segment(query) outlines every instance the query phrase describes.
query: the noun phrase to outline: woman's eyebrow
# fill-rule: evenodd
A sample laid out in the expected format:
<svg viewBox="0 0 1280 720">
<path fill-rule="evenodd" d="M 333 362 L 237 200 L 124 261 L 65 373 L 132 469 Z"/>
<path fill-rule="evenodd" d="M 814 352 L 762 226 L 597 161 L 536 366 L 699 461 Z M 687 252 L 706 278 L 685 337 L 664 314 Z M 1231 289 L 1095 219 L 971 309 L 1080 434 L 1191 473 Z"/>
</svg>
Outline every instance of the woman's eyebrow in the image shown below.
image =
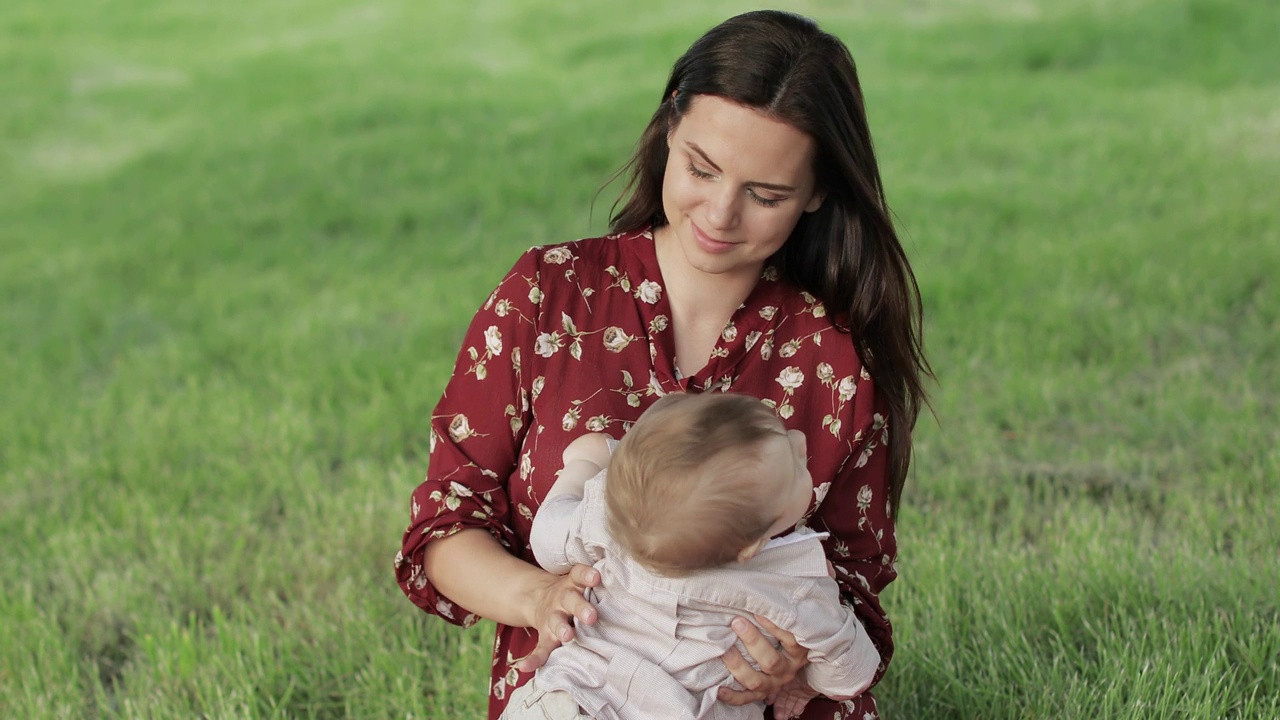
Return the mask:
<svg viewBox="0 0 1280 720">
<path fill-rule="evenodd" d="M 788 193 L 797 191 L 795 187 L 781 184 L 763 182 L 759 181 L 749 181 L 744 184 L 750 187 L 755 187 L 779 192 Z M 713 161 L 709 157 L 698 145 L 689 141 L 685 141 L 688 148 L 694 152 L 709 166 L 717 173 L 723 172 L 721 168 Z"/>
<path fill-rule="evenodd" d="M 692 142 L 686 142 L 687 146 L 693 151 L 700 156 L 702 160 L 714 170 L 717 172 L 722 172 L 721 168 L 713 161 L 709 157 L 699 146 Z"/>
</svg>

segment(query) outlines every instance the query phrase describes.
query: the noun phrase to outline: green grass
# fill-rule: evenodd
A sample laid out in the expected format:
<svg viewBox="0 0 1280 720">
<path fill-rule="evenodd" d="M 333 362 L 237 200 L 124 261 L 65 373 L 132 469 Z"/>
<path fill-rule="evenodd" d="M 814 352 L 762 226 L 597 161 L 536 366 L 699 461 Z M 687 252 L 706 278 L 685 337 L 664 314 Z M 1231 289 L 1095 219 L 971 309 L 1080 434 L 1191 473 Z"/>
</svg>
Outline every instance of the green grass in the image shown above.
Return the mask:
<svg viewBox="0 0 1280 720">
<path fill-rule="evenodd" d="M 487 630 L 459 631 L 419 614 L 394 587 L 390 565 L 407 517 L 407 495 L 425 470 L 428 418 L 471 313 L 522 248 L 601 231 L 615 192 L 596 190 L 628 153 L 676 56 L 704 29 L 746 5 L 661 2 L 630 11 L 535 2 L 417 3 L 47 3 L 11 0 L 0 8 L 0 717 L 479 717 L 492 642 Z M 899 634 L 898 652 L 878 694 L 888 717 L 1274 718 L 1280 710 L 1280 215 L 1280 6 L 1266 0 L 927 2 L 790 4 L 846 39 L 859 63 L 887 186 L 920 279 L 928 314 L 927 345 L 940 378 L 899 522 L 901 579 L 883 597 Z"/>
</svg>

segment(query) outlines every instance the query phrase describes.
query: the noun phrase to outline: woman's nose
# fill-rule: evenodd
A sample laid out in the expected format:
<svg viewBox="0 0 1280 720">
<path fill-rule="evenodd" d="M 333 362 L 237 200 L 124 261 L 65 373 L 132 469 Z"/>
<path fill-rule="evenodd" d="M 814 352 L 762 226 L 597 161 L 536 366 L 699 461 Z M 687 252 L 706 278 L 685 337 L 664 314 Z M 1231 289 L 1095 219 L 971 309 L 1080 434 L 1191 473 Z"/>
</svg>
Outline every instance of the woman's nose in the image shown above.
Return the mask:
<svg viewBox="0 0 1280 720">
<path fill-rule="evenodd" d="M 732 229 L 738 220 L 738 193 L 726 184 L 725 187 L 718 188 L 709 200 L 708 205 L 707 221 L 714 230 L 725 230 Z"/>
</svg>

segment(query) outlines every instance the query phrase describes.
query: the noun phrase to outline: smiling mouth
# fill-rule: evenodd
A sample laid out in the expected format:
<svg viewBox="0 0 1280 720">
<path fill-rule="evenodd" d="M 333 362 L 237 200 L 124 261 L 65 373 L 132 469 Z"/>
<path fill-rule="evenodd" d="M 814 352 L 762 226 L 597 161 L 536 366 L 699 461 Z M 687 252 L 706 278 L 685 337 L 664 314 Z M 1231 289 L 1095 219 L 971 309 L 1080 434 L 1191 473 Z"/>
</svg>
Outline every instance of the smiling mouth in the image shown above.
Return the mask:
<svg viewBox="0 0 1280 720">
<path fill-rule="evenodd" d="M 727 251 L 733 248 L 737 243 L 726 242 L 714 239 L 702 231 L 697 225 L 690 221 L 691 226 L 696 243 L 706 252 L 719 253 Z"/>
</svg>

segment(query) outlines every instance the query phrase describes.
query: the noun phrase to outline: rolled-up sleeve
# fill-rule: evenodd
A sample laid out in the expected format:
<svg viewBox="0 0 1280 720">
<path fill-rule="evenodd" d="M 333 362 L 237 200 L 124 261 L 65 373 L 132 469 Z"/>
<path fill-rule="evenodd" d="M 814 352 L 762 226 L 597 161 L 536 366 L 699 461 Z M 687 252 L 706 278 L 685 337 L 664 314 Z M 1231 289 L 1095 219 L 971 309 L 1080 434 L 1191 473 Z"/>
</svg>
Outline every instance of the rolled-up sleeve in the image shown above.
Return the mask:
<svg viewBox="0 0 1280 720">
<path fill-rule="evenodd" d="M 832 698 L 850 698 L 867 690 L 874 680 L 880 663 L 879 653 L 855 612 L 850 608 L 841 604 L 836 584 L 827 577 L 808 586 L 809 590 L 795 601 L 797 625 L 793 628 L 798 642 L 809 651 L 809 663 L 803 670 L 806 683 L 819 693 Z"/>
<path fill-rule="evenodd" d="M 893 519 L 889 505 L 889 469 L 888 424 L 891 420 L 876 397 L 875 388 L 870 378 L 864 375 L 858 385 L 854 415 L 854 432 L 851 438 L 852 452 L 838 472 L 829 492 L 811 522 L 812 527 L 831 533 L 823 543 L 834 566 L 843 601 L 853 608 L 878 652 L 880 660 L 874 682 L 882 676 L 893 653 L 892 626 L 879 600 L 880 591 L 896 577 L 897 545 Z"/>
<path fill-rule="evenodd" d="M 466 334 L 449 383 L 430 420 L 430 460 L 425 480 L 412 492 L 409 523 L 394 563 L 398 585 L 416 606 L 456 624 L 471 625 L 478 618 L 435 590 L 423 570 L 423 557 L 427 544 L 468 528 L 484 528 L 513 553 L 518 552 L 520 543 L 510 525 L 509 479 L 520 471 L 519 454 L 525 432 L 529 425 L 531 379 L 524 366 L 532 357 L 536 340 L 540 300 L 538 251 L 534 249 L 524 254 L 475 315 Z"/>
</svg>

